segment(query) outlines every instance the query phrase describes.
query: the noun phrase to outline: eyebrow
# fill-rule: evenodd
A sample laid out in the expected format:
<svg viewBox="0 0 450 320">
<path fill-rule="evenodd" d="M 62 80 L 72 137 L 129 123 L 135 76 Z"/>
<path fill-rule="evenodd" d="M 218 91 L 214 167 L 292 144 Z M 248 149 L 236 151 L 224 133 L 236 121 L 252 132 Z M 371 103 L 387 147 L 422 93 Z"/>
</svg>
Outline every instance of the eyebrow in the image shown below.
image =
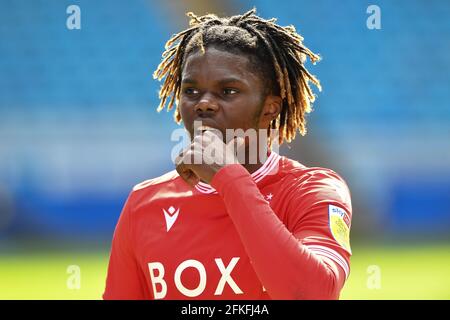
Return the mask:
<svg viewBox="0 0 450 320">
<path fill-rule="evenodd" d="M 240 83 L 245 84 L 246 82 L 234 77 L 227 77 L 229 78 L 225 78 L 218 81 L 219 82 L 217 83 L 222 85 L 228 83 L 236 82 Z M 194 79 L 190 78 L 183 78 L 182 83 L 192 83 L 194 84 L 198 82 Z"/>
</svg>

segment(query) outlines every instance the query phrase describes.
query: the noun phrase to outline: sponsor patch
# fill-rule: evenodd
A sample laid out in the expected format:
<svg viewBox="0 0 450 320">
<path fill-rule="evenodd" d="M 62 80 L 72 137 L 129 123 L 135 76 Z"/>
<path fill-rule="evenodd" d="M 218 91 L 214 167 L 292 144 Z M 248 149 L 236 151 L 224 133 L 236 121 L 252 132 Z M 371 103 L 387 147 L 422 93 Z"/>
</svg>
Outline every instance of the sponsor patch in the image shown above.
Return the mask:
<svg viewBox="0 0 450 320">
<path fill-rule="evenodd" d="M 340 245 L 351 254 L 350 241 L 350 218 L 345 210 L 337 206 L 329 205 L 329 224 L 331 232 L 334 238 L 338 243 Z"/>
</svg>

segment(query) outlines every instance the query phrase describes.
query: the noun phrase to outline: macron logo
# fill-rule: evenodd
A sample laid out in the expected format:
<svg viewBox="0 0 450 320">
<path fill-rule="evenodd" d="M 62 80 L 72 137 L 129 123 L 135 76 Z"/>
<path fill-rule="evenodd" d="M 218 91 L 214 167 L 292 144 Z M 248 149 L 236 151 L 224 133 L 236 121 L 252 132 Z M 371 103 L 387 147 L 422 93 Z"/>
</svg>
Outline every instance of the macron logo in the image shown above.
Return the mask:
<svg viewBox="0 0 450 320">
<path fill-rule="evenodd" d="M 167 232 L 169 231 L 177 219 L 179 213 L 179 209 L 175 210 L 176 209 L 172 206 L 168 209 L 168 213 L 164 208 L 163 210 L 166 223 L 166 226 Z"/>
</svg>

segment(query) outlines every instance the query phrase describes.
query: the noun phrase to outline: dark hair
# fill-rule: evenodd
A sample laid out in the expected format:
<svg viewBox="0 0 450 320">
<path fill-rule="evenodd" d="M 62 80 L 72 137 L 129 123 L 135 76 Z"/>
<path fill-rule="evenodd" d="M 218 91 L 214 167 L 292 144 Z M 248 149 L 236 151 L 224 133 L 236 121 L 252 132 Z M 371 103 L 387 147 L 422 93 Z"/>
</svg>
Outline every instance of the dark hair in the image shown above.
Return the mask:
<svg viewBox="0 0 450 320">
<path fill-rule="evenodd" d="M 205 52 L 205 47 L 212 46 L 233 53 L 246 54 L 254 71 L 259 72 L 265 85 L 265 94 L 271 93 L 282 97 L 282 106 L 279 117 L 271 122 L 270 128 L 279 130 L 279 143 L 292 141 L 295 137 L 297 128 L 302 135 L 306 135 L 306 123 L 305 114 L 311 112 L 315 97 L 309 84 L 310 81 L 321 91 L 320 82 L 303 66 L 308 56 L 313 64 L 321 58 L 303 45 L 303 38 L 298 34 L 293 26 L 282 27 L 276 24 L 276 18 L 266 20 L 256 15 L 256 9 L 252 9 L 244 14 L 224 18 L 220 18 L 213 14 L 197 16 L 190 12 L 186 14 L 191 18 L 189 23 L 190 28 L 172 36 L 166 43 L 162 61 L 153 75 L 155 79 L 161 80 L 166 77 L 159 94 L 161 100 L 157 111 L 163 110 L 169 98 L 167 110 L 171 110 L 175 101 L 177 105 L 174 116 L 176 122 L 180 124 L 181 118 L 178 106 L 181 84 L 181 73 L 188 54 L 198 50 Z"/>
</svg>

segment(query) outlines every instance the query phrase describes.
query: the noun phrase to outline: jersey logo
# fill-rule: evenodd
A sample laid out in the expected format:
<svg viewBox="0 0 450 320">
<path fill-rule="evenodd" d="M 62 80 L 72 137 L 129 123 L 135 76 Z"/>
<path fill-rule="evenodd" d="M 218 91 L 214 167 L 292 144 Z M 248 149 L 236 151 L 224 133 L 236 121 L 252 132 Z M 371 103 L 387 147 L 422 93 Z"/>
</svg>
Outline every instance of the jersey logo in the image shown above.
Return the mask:
<svg viewBox="0 0 450 320">
<path fill-rule="evenodd" d="M 350 224 L 351 224 L 349 216 L 346 211 L 339 207 L 333 205 L 329 205 L 329 224 L 331 232 L 334 238 L 338 243 L 340 245 L 347 251 L 351 254 L 350 241 Z"/>
<path fill-rule="evenodd" d="M 179 213 L 179 209 L 176 210 L 172 205 L 167 212 L 164 208 L 163 210 L 166 223 L 166 228 L 167 232 L 169 231 L 177 219 Z"/>
</svg>

